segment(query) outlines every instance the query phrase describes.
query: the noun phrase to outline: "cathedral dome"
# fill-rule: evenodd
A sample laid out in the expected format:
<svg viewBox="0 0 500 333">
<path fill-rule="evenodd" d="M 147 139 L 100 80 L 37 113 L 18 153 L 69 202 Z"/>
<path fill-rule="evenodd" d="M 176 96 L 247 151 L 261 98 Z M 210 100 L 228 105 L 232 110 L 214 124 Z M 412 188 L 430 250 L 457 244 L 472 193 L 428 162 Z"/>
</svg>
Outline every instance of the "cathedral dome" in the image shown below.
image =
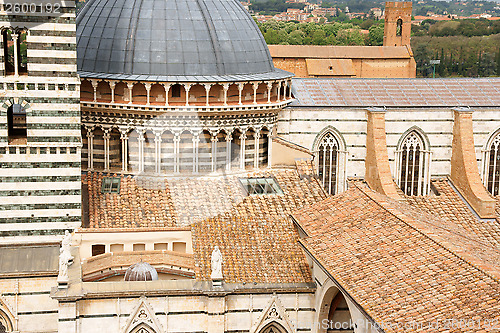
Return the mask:
<svg viewBox="0 0 500 333">
<path fill-rule="evenodd" d="M 80 76 L 110 79 L 156 81 L 226 81 L 280 79 L 290 77 L 290 73 L 275 68 L 266 43 L 256 24 L 248 13 L 237 0 L 89 0 L 77 16 L 77 37 L 78 69 Z"/>
<path fill-rule="evenodd" d="M 132 265 L 126 270 L 124 278 L 125 281 L 145 281 L 158 280 L 158 275 L 156 269 L 146 262 L 141 261 Z"/>
</svg>

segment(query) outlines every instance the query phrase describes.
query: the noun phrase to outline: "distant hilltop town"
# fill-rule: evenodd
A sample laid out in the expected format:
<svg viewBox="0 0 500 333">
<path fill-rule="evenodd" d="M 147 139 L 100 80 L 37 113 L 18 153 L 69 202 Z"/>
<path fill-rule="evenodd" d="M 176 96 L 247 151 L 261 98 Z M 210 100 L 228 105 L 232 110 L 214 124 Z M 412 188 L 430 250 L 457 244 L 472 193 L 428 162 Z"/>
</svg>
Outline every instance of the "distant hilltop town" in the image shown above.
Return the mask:
<svg viewBox="0 0 500 333">
<path fill-rule="evenodd" d="M 302 23 L 312 22 L 319 23 L 323 23 L 331 20 L 331 18 L 345 17 L 345 19 L 369 19 L 379 20 L 384 17 L 383 3 L 376 7 L 354 8 L 347 6 L 338 6 L 332 3 L 320 1 L 316 3 L 311 3 L 304 0 L 284 0 L 284 4 L 278 8 L 274 6 L 275 2 L 268 2 L 267 6 L 260 2 L 248 2 L 242 1 L 241 4 L 260 22 L 265 22 L 270 20 L 283 21 L 296 21 Z M 427 19 L 432 19 L 438 21 L 457 19 L 481 19 L 496 20 L 500 19 L 500 5 L 492 3 L 477 1 L 467 1 L 453 2 L 453 11 L 429 5 L 427 4 L 436 2 L 417 1 L 414 5 L 415 10 L 413 20 L 414 24 L 418 24 Z M 284 10 L 280 11 L 282 6 Z"/>
</svg>

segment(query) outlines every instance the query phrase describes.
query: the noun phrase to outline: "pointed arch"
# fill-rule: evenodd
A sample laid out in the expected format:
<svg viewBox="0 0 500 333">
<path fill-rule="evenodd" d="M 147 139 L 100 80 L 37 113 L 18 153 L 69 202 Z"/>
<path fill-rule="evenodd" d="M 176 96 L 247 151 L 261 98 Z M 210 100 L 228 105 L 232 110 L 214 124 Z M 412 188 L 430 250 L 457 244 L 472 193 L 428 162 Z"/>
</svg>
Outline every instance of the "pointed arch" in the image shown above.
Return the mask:
<svg viewBox="0 0 500 333">
<path fill-rule="evenodd" d="M 315 154 L 315 164 L 318 176 L 320 181 L 327 192 L 332 195 L 341 192 L 345 189 L 347 153 L 345 149 L 346 146 L 345 141 L 339 131 L 332 126 L 327 126 L 317 135 L 313 143 L 313 150 Z"/>
<path fill-rule="evenodd" d="M 490 137 L 485 146 L 483 152 L 482 174 L 483 178 L 483 183 L 488 191 L 494 196 L 500 196 L 500 128 L 490 135 Z"/>
<path fill-rule="evenodd" d="M 1 295 L 0 298 L 0 331 L 1 333 L 3 328 L 4 332 L 11 332 L 15 330 L 14 323 L 13 309 L 11 307 L 7 302 Z"/>
<path fill-rule="evenodd" d="M 428 139 L 420 128 L 413 126 L 404 133 L 399 140 L 395 155 L 395 175 L 397 185 L 401 188 L 404 193 L 411 196 L 417 195 L 427 195 L 430 188 L 430 174 L 431 152 L 428 147 L 430 146 Z"/>
<path fill-rule="evenodd" d="M 130 333 L 157 333 L 156 331 L 147 324 L 145 323 L 140 323 L 131 330 Z"/>
<path fill-rule="evenodd" d="M 142 296 L 139 300 L 139 302 L 132 312 L 127 322 L 124 332 L 127 333 L 162 333 L 164 332 L 162 327 L 158 320 L 152 307 L 145 296 Z"/>
<path fill-rule="evenodd" d="M 281 303 L 277 296 L 274 295 L 263 312 L 256 324 L 252 327 L 251 332 L 254 333 L 289 333 L 294 332 L 293 327 L 287 315 L 284 307 Z"/>
<path fill-rule="evenodd" d="M 413 132 L 415 132 L 419 137 L 422 141 L 423 147 L 423 149 L 428 150 L 429 150 L 430 144 L 429 138 L 421 128 L 417 126 L 412 126 L 409 128 L 403 133 L 398 141 L 397 147 L 399 148 L 402 144 L 405 139 Z"/>
</svg>

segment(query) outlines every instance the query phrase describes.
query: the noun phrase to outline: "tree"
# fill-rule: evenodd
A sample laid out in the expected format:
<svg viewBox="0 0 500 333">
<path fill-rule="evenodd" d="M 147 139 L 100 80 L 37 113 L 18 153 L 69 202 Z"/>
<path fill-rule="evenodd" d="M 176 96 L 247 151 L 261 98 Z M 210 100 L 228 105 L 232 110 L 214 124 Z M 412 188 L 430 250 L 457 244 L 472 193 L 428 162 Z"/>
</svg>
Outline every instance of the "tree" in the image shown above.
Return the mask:
<svg viewBox="0 0 500 333">
<path fill-rule="evenodd" d="M 368 36 L 367 41 L 367 45 L 378 46 L 383 45 L 384 31 L 384 27 L 383 23 L 378 25 L 374 25 L 370 27 Z"/>
</svg>

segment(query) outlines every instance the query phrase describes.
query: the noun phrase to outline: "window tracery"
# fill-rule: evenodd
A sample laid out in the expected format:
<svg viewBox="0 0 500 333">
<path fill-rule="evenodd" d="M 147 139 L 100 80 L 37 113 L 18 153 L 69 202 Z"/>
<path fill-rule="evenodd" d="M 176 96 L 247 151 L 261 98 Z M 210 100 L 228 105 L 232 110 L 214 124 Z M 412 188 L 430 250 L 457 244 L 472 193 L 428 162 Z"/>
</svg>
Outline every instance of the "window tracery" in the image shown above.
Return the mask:
<svg viewBox="0 0 500 333">
<path fill-rule="evenodd" d="M 339 148 L 339 144 L 333 133 L 327 132 L 322 138 L 318 146 L 318 175 L 320 180 L 326 191 L 330 194 L 334 194 L 338 192 L 338 174 L 339 160 L 338 156 Z"/>
<path fill-rule="evenodd" d="M 483 174 L 483 178 L 484 184 L 488 191 L 494 196 L 500 195 L 500 132 L 498 132 L 493 138 L 487 148 L 484 152 L 483 157 L 484 169 Z"/>
<path fill-rule="evenodd" d="M 431 152 L 426 150 L 424 142 L 421 136 L 415 131 L 411 131 L 401 142 L 395 154 L 396 164 L 396 183 L 406 195 L 414 196 L 415 195 L 427 195 L 430 187 L 430 168 Z"/>
</svg>

